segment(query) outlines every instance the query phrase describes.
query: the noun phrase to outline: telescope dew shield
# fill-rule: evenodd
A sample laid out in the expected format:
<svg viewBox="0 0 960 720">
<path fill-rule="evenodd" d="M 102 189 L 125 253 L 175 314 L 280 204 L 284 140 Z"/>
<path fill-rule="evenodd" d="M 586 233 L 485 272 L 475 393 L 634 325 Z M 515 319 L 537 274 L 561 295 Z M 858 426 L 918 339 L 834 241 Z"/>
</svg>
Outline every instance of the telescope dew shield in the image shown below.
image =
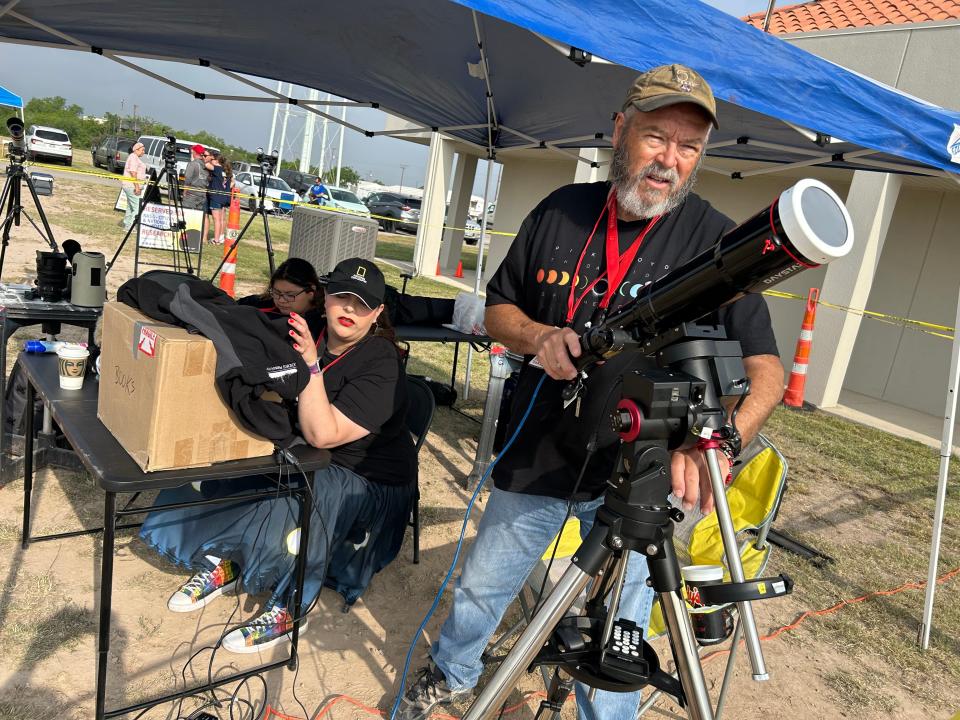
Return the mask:
<svg viewBox="0 0 960 720">
<path fill-rule="evenodd" d="M 715 245 L 641 290 L 636 301 L 610 316 L 596 331 L 603 332 L 615 328 L 629 329 L 637 339 L 644 335 L 652 338 L 685 322 L 692 322 L 747 293 L 765 290 L 803 270 L 825 264 L 848 254 L 854 242 L 851 218 L 841 200 L 828 186 L 814 179 L 803 179 L 782 193 L 775 202 L 726 234 Z M 585 336 L 583 346 L 595 354 L 602 342 L 590 342 Z"/>
<path fill-rule="evenodd" d="M 71 286 L 71 303 L 78 306 L 87 307 L 102 307 L 106 298 L 105 275 L 105 258 L 103 254 L 98 252 L 75 252 L 72 259 L 72 266 L 73 274 Z"/>
</svg>

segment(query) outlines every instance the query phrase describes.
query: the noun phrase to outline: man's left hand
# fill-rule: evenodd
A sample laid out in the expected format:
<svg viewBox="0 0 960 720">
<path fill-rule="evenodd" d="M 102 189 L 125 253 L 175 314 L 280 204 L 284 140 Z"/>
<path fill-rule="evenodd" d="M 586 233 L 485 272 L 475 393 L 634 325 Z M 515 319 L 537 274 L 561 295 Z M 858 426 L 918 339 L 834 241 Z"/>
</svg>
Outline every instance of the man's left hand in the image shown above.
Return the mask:
<svg viewBox="0 0 960 720">
<path fill-rule="evenodd" d="M 672 492 L 682 503 L 683 509 L 688 511 L 692 509 L 699 499 L 701 511 L 706 515 L 714 509 L 714 499 L 707 465 L 703 453 L 695 448 L 672 452 L 671 473 Z M 719 451 L 717 455 L 722 477 L 726 478 L 730 470 L 729 459 Z"/>
</svg>

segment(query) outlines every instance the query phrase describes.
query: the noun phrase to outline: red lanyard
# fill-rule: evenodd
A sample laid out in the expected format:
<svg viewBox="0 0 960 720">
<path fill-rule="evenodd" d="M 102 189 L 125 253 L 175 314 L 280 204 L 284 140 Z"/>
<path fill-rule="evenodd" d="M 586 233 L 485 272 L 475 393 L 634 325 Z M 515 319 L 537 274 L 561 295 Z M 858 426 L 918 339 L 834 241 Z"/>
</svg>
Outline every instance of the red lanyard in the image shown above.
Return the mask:
<svg viewBox="0 0 960 720">
<path fill-rule="evenodd" d="M 619 250 L 619 236 L 617 226 L 617 210 L 616 191 L 612 189 L 604 206 L 585 244 L 578 261 L 570 287 L 570 292 L 568 297 L 566 323 L 572 325 L 576 311 L 588 293 L 592 291 L 598 282 L 606 276 L 608 284 L 606 291 L 599 304 L 599 308 L 606 310 L 635 257 L 646 236 L 662 216 L 660 214 L 652 218 L 630 246 L 621 254 Z M 575 291 L 583 261 L 604 213 L 607 213 L 607 224 L 605 250 L 606 268 L 593 282 L 589 283 L 579 298 L 575 299 Z"/>
<path fill-rule="evenodd" d="M 320 368 L 322 372 L 325 372 L 334 366 L 363 342 L 362 340 L 348 349 L 338 356 L 335 357 L 330 363 Z M 320 344 L 324 341 L 325 335 L 325 328 L 320 331 L 318 339 L 316 343 L 318 349 L 320 348 Z M 319 365 L 320 357 L 318 357 L 318 367 Z M 325 347 L 323 352 L 326 352 Z"/>
</svg>

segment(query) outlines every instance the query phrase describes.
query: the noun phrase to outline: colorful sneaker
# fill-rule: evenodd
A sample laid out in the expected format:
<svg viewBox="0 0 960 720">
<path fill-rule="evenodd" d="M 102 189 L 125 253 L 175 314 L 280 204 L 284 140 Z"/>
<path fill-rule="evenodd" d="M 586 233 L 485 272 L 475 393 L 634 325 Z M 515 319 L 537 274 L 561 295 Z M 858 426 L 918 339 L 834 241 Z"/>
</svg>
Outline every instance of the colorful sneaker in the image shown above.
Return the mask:
<svg viewBox="0 0 960 720">
<path fill-rule="evenodd" d="M 201 608 L 222 594 L 232 592 L 237 584 L 240 569 L 237 564 L 229 560 L 221 560 L 216 567 L 208 571 L 202 571 L 196 574 L 173 594 L 168 601 L 168 609 L 174 612 L 190 612 Z"/>
<path fill-rule="evenodd" d="M 225 636 L 222 643 L 222 647 L 231 652 L 244 654 L 257 652 L 268 648 L 283 641 L 288 641 L 293 627 L 293 618 L 284 606 L 274 605 L 245 626 L 237 629 Z M 300 632 L 306 629 L 308 623 L 304 619 L 300 624 Z"/>
<path fill-rule="evenodd" d="M 396 720 L 424 720 L 429 717 L 436 705 L 446 705 L 470 693 L 470 689 L 453 690 L 448 687 L 445 676 L 441 670 L 431 661 L 427 666 L 421 668 L 419 676 L 403 698 L 396 714 Z"/>
</svg>

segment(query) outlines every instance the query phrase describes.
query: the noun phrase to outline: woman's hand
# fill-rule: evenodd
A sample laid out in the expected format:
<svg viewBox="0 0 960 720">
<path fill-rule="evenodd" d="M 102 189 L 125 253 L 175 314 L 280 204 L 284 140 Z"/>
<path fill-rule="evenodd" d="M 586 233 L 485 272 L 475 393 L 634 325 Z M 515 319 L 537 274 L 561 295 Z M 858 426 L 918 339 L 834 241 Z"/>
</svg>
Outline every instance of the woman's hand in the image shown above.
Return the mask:
<svg viewBox="0 0 960 720">
<path fill-rule="evenodd" d="M 288 321 L 291 328 L 289 334 L 293 339 L 294 343 L 293 346 L 301 355 L 304 361 L 309 365 L 312 365 L 318 361 L 316 343 L 304 318 L 295 313 L 291 312 Z"/>
</svg>

